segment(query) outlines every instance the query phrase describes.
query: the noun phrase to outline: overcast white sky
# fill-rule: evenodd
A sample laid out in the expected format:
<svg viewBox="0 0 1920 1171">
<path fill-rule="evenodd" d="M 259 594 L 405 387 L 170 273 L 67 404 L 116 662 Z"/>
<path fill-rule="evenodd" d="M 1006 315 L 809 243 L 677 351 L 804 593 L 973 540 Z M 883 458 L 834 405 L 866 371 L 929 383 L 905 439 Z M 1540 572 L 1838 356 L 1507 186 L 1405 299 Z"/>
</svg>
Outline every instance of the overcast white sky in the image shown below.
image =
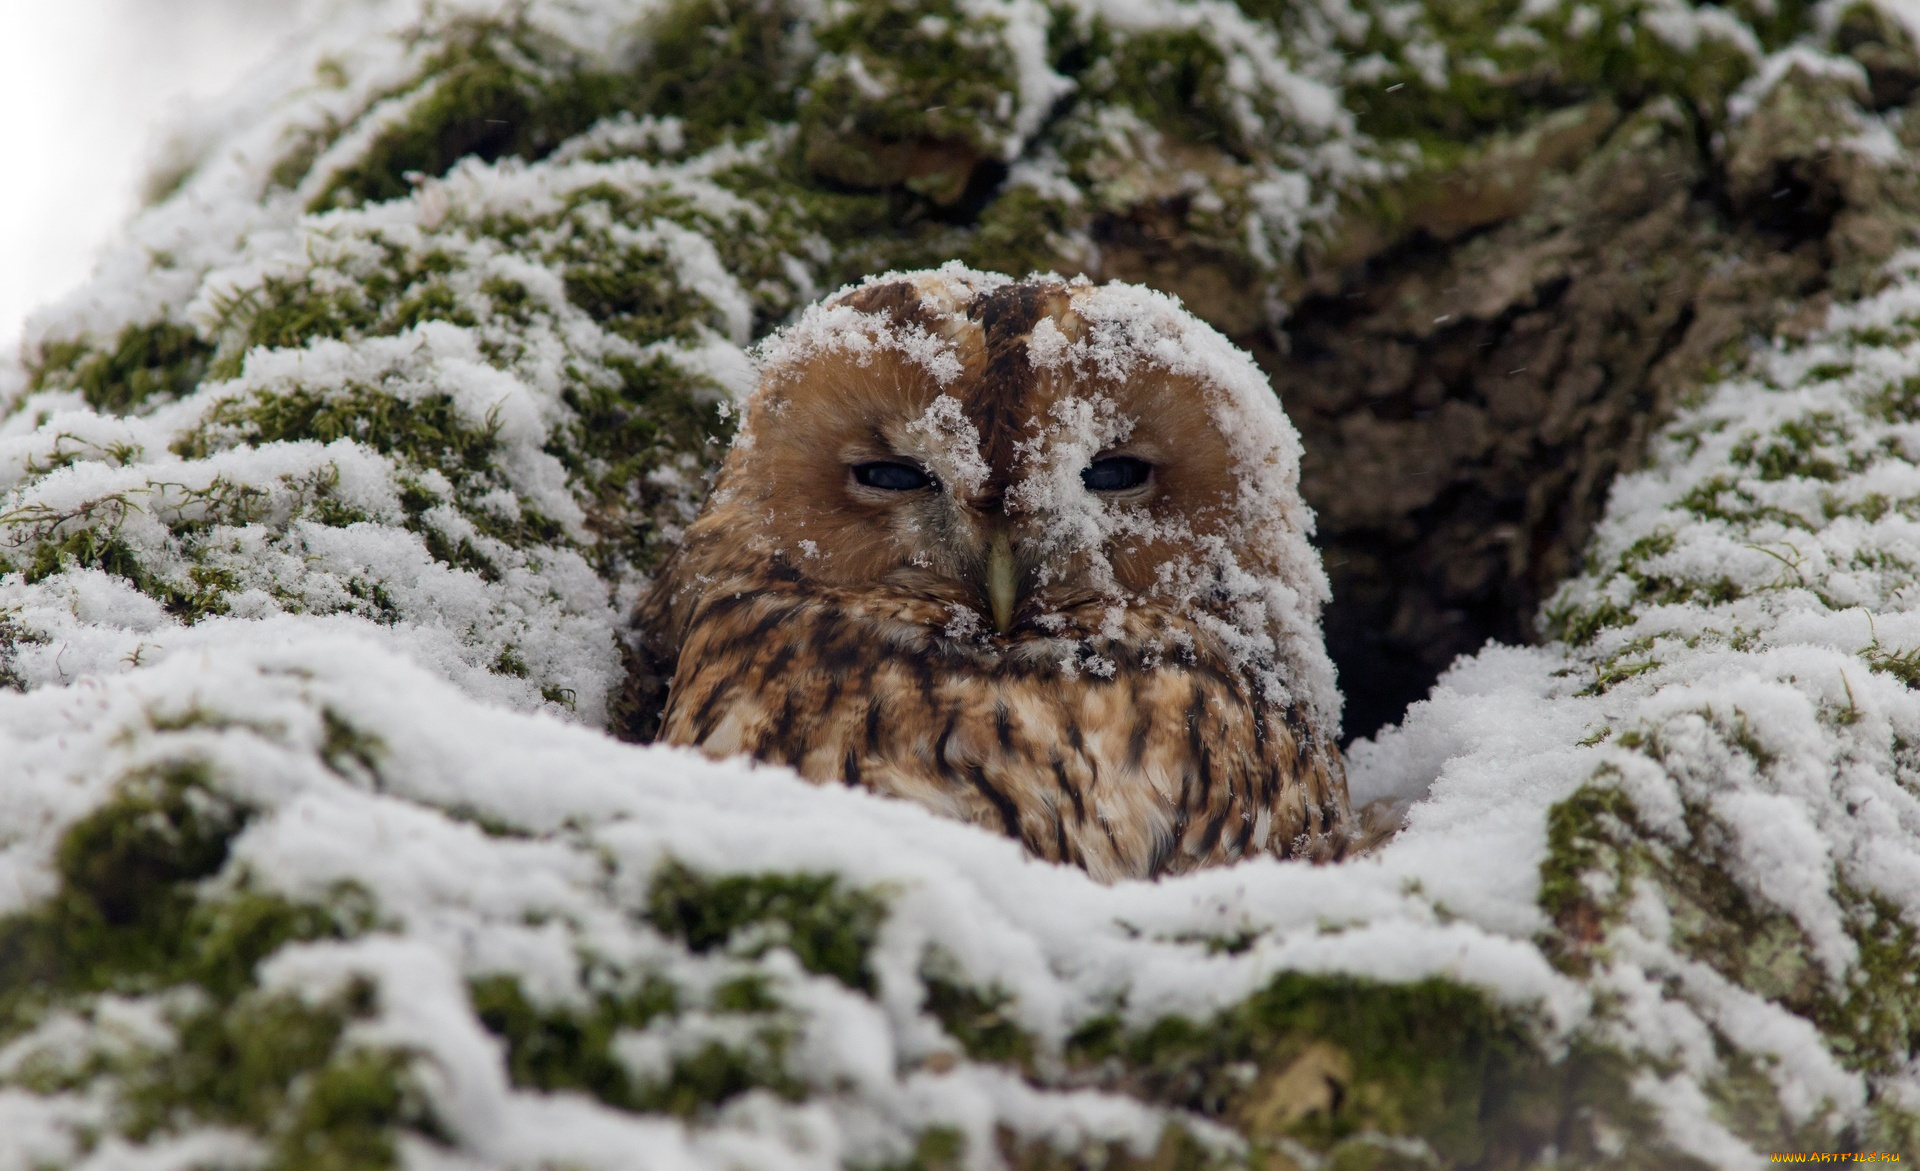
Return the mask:
<svg viewBox="0 0 1920 1171">
<path fill-rule="evenodd" d="M 12 349 L 26 314 L 84 280 L 101 245 L 134 210 L 140 182 L 165 127 L 187 104 L 218 94 L 256 66 L 296 27 L 302 0 L 0 0 L 0 166 L 0 353 Z"/>
</svg>

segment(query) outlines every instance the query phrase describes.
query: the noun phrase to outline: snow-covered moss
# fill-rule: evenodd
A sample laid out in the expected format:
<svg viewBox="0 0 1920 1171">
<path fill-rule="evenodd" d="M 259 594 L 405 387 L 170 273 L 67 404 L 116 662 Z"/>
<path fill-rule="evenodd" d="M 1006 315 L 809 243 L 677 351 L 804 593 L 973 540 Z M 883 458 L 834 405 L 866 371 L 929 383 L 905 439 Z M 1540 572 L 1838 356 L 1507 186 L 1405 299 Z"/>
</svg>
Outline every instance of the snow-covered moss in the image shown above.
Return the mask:
<svg viewBox="0 0 1920 1171">
<path fill-rule="evenodd" d="M 70 709 L 76 689 L 39 689 L 8 716 L 7 866 L 22 894 L 0 914 L 0 1108 L 10 1120 L 0 1152 L 57 1164 L 118 1146 L 198 1146 L 214 1164 L 367 1166 L 440 1149 L 513 1165 L 560 1160 L 612 1166 L 635 1149 L 725 1160 L 807 1139 L 823 1164 L 901 1165 L 927 1149 L 990 1151 L 1003 1139 L 1073 1151 L 1088 1143 L 1151 1151 L 1173 1116 L 1107 1093 L 1035 1086 L 967 1059 L 918 1008 L 916 957 L 933 944 L 901 903 L 944 895 L 912 876 L 914 851 L 873 841 L 894 859 L 861 875 L 771 855 L 772 870 L 731 874 L 672 808 L 718 794 L 770 796 L 814 827 L 818 863 L 836 859 L 834 817 L 805 813 L 815 795 L 785 780 L 662 753 L 653 759 L 688 782 L 678 796 L 633 785 L 623 747 L 547 720 L 490 716 L 466 727 L 471 700 L 367 643 L 297 636 L 262 659 L 257 638 L 122 677 L 105 709 Z M 988 871 L 1017 863 L 1014 847 L 891 805 L 882 814 L 987 852 Z M 971 950 L 967 936 L 1005 931 L 977 918 L 940 934 L 950 955 Z M 383 874 L 359 874 L 367 841 L 389 838 Z M 555 770 L 545 793 L 524 783 L 524 765 L 545 759 Z M 718 810 L 707 827 L 725 837 L 751 823 Z M 56 726 L 89 740 L 78 764 Z"/>
<path fill-rule="evenodd" d="M 1460 168 L 1512 187 L 1496 161 L 1603 133 L 1619 114 L 1677 97 L 1703 141 L 1764 102 L 1791 70 L 1895 93 L 1911 50 L 1896 14 L 1860 6 L 1823 16 L 1804 6 L 1307 4 L 1010 0 L 977 4 L 671 2 L 667 0 L 356 7 L 294 49 L 210 124 L 92 285 L 34 325 L 7 429 L 31 450 L 6 477 L 7 564 L 38 582 L 93 567 L 130 577 L 181 621 L 271 607 L 410 620 L 432 612 L 471 663 L 526 682 L 523 701 L 571 708 L 590 721 L 647 718 L 620 713 L 613 622 L 685 522 L 727 433 L 726 404 L 751 377 L 740 350 L 824 290 L 868 273 L 959 258 L 990 268 L 1084 270 L 1160 284 L 1236 335 L 1258 334 L 1321 266 L 1351 264 L 1448 219 Z M 67 412 L 139 418 L 141 450 L 208 462 L 230 447 L 349 441 L 380 456 L 398 509 L 343 503 L 322 488 L 332 469 L 209 469 L 186 490 L 278 498 L 290 473 L 308 496 L 256 517 L 228 509 L 202 534 L 208 508 L 149 512 L 137 483 L 47 507 L 39 480 L 66 465 L 112 462 Z M 582 620 L 608 628 L 598 668 L 566 674 L 537 667 L 548 634 L 491 629 L 446 593 L 489 594 L 527 567 L 580 559 L 612 601 L 596 609 L 581 594 L 489 600 L 549 632 Z M 323 596 L 261 584 L 224 563 L 238 535 L 303 559 L 357 524 L 392 551 Z M 498 374 L 489 403 L 469 401 L 396 356 L 432 351 L 442 384 L 472 363 Z M 1877 150 L 1893 122 L 1846 113 L 1847 150 Z M 427 587 L 407 543 L 457 576 Z M 1747 185 L 1773 193 L 1772 154 Z M 1817 126 L 1804 154 L 1831 154 Z"/>
<path fill-rule="evenodd" d="M 1375 858 L 1322 870 L 1263 862 L 1151 886 L 1101 887 L 911 807 L 802 786 L 789 775 L 620 745 L 624 613 L 697 504 L 753 370 L 746 348 L 831 286 L 873 271 L 947 260 L 1140 276 L 1257 330 L 1311 273 L 1437 226 L 1462 176 L 1519 174 L 1500 160 L 1564 158 L 1624 125 L 1696 148 L 1725 132 L 1729 200 L 1761 201 L 1857 156 L 1841 205 L 1867 207 L 1903 182 L 1900 104 L 1920 85 L 1912 34 L 1894 8 L 1617 2 L 1507 5 L 969 0 L 963 3 L 470 2 L 353 8 L 250 88 L 84 289 L 34 323 L 0 434 L 0 1168 L 145 1158 L 171 1166 L 842 1167 L 1746 1166 L 1767 1148 L 1912 1148 L 1920 1115 L 1919 635 L 1908 602 L 1920 564 L 1920 279 L 1877 267 L 1885 224 L 1861 220 L 1843 292 L 1880 289 L 1793 343 L 1725 350 L 1726 377 L 1662 432 L 1653 468 L 1622 483 L 1586 570 L 1548 608 L 1549 646 L 1465 659 L 1403 724 L 1353 752 L 1355 793 L 1410 807 L 1406 829 Z"/>
<path fill-rule="evenodd" d="M 1130 4 L 807 5 L 610 0 L 597 4 L 372 5 L 339 17 L 261 79 L 105 263 L 99 281 L 36 324 L 26 349 L 26 391 L 12 398 L 4 563 L 29 587 L 95 568 L 133 580 L 176 621 L 287 611 L 438 625 L 470 665 L 525 684 L 523 702 L 570 708 L 594 723 L 620 714 L 616 620 L 695 506 L 750 370 L 740 351 L 826 288 L 869 272 L 957 257 L 1012 271 L 1051 267 L 1147 277 L 1247 329 L 1279 314 L 1303 267 L 1416 227 L 1429 178 L 1561 105 L 1590 112 L 1677 94 L 1714 126 L 1737 94 L 1751 107 L 1778 78 L 1758 66 L 1772 48 L 1829 72 L 1866 68 L 1807 46 L 1867 53 L 1886 80 L 1903 57 L 1898 21 L 1867 11 L 1828 21 L 1795 4 L 1757 9 L 1521 6 Z M 321 590 L 258 571 L 265 563 L 333 565 Z M 113 465 L 167 460 L 183 460 L 165 483 Z M 586 579 L 559 565 L 590 567 L 609 602 L 595 603 Z"/>
<path fill-rule="evenodd" d="M 1459 666 L 1428 707 L 1360 753 L 1362 772 L 1442 733 L 1432 721 L 1531 711 L 1536 724 L 1457 740 L 1441 773 L 1470 774 L 1513 752 L 1495 741 L 1552 737 L 1560 793 L 1545 803 L 1539 868 L 1540 944 L 1560 968 L 1606 994 L 1600 1026 L 1695 1084 L 1711 1127 L 1765 1149 L 1807 1148 L 1839 1133 L 1853 1149 L 1903 1150 L 1918 1134 L 1915 1037 L 1920 1037 L 1920 804 L 1913 779 L 1912 594 L 1920 567 L 1913 529 L 1920 511 L 1911 404 L 1919 303 L 1910 267 L 1896 266 L 1893 286 L 1839 310 L 1810 339 L 1767 348 L 1663 430 L 1652 468 L 1620 481 L 1584 574 L 1564 586 L 1545 615 L 1557 642 L 1537 652 L 1492 651 Z M 1671 1013 L 1683 1004 L 1692 1021 L 1680 1028 Z M 1512 682 L 1491 687 L 1496 663 Z"/>
<path fill-rule="evenodd" d="M 1564 676 L 1601 700 L 1594 736 L 1612 749 L 1588 786 L 1554 810 L 1543 905 L 1556 920 L 1555 945 L 1572 966 L 1671 965 L 1691 997 L 1757 996 L 1812 1025 L 1835 1068 L 1863 1076 L 1862 1141 L 1893 1149 L 1915 1137 L 1910 1088 L 1920 1016 L 1920 921 L 1914 914 L 1912 835 L 1920 823 L 1909 761 L 1911 686 L 1900 674 L 1912 638 L 1906 597 L 1917 583 L 1913 528 L 1920 504 L 1912 447 L 1914 287 L 1904 282 L 1882 295 L 1838 312 L 1814 340 L 1761 355 L 1749 373 L 1720 387 L 1668 429 L 1656 468 L 1617 487 L 1614 519 L 1599 537 L 1590 574 L 1566 586 L 1548 616 L 1568 644 Z M 1788 1100 L 1780 1127 L 1817 1114 L 1809 1059 L 1777 1053 L 1771 1075 Z"/>
</svg>

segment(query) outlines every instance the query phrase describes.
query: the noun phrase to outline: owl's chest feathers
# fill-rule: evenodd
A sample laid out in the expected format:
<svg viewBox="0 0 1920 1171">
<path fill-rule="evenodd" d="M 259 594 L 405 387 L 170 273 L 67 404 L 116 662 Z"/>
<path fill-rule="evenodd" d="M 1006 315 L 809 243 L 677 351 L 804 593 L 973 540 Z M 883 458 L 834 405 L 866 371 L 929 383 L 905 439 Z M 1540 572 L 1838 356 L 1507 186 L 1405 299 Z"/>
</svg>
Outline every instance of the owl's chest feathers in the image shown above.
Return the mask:
<svg viewBox="0 0 1920 1171">
<path fill-rule="evenodd" d="M 711 594 L 690 621 L 662 724 L 661 740 L 793 766 L 810 780 L 860 785 L 1007 833 L 1044 858 L 1077 863 L 1102 879 L 1176 872 L 1257 852 L 1328 854 L 1344 833 L 1346 800 L 1337 757 L 1306 744 L 1283 713 L 1253 699 L 1245 679 L 1199 637 L 1174 654 L 1117 640 L 1036 639 L 994 644 L 948 628 L 946 608 L 929 603 L 823 599 L 778 588 Z M 1062 648 L 1105 672 L 1061 667 Z"/>
</svg>

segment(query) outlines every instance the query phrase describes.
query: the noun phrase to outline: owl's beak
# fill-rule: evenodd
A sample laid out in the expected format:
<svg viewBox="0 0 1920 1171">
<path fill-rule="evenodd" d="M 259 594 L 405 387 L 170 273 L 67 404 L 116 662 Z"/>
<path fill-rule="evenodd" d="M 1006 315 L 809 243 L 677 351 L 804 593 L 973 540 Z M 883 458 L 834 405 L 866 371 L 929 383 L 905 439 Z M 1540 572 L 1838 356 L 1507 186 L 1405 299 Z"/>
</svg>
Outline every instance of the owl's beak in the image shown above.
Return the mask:
<svg viewBox="0 0 1920 1171">
<path fill-rule="evenodd" d="M 1002 635 L 1009 633 L 1016 604 L 1018 575 L 1008 534 L 1004 528 L 996 530 L 989 548 L 986 581 L 988 599 L 995 628 Z"/>
</svg>

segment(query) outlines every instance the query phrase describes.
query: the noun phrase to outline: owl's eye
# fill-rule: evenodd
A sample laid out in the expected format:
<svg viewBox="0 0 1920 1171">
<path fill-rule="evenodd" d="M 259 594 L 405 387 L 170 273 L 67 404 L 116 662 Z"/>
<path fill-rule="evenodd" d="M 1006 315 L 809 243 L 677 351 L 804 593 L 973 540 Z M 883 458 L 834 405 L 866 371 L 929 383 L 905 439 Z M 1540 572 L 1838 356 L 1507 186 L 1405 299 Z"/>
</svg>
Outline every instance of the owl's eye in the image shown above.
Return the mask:
<svg viewBox="0 0 1920 1171">
<path fill-rule="evenodd" d="M 1083 483 L 1090 492 L 1117 492 L 1138 488 L 1146 483 L 1151 473 L 1151 464 L 1133 457 L 1117 456 L 1095 460 L 1082 474 Z"/>
<path fill-rule="evenodd" d="M 908 464 L 893 462 L 872 462 L 856 465 L 851 469 L 856 482 L 864 486 L 891 491 L 911 491 L 929 487 L 933 482 L 930 476 L 921 469 Z"/>
</svg>

